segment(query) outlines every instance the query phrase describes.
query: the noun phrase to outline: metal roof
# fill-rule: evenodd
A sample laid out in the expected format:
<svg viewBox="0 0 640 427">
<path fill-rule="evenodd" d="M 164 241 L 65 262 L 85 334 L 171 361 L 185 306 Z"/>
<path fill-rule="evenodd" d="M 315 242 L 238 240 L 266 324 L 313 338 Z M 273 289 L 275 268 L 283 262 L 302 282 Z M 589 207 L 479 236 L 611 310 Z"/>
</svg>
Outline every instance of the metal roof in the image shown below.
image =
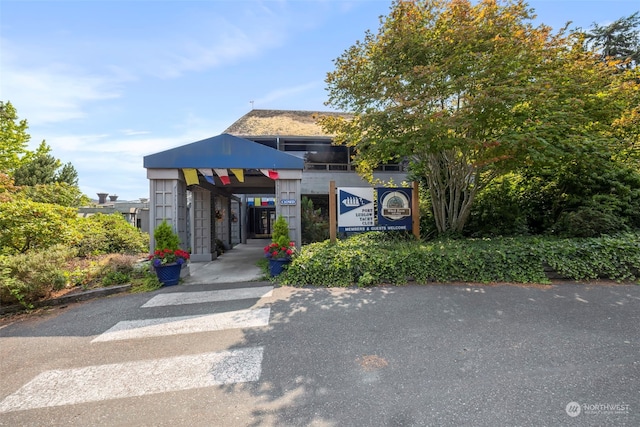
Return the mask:
<svg viewBox="0 0 640 427">
<path fill-rule="evenodd" d="M 224 133 L 220 135 L 157 153 L 145 156 L 142 162 L 145 168 L 173 169 L 178 168 L 232 168 L 255 169 L 296 169 L 300 170 L 304 168 L 304 160 L 286 153 L 249 140 Z"/>
</svg>

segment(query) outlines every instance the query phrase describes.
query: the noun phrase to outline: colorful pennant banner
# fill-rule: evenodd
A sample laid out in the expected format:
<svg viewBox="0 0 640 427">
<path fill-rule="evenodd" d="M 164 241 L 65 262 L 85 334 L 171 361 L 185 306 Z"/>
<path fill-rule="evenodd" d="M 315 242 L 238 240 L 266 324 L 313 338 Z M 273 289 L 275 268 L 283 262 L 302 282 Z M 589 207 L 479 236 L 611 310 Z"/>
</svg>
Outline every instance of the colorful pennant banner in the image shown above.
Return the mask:
<svg viewBox="0 0 640 427">
<path fill-rule="evenodd" d="M 183 169 L 182 168 L 185 179 L 187 185 L 194 185 L 199 183 L 199 181 L 196 169 L 192 169 L 188 168 L 187 169 Z"/>
<path fill-rule="evenodd" d="M 279 175 L 277 171 L 270 169 L 260 169 L 261 173 L 263 173 L 263 174 L 271 179 L 275 180 L 279 179 Z"/>
<path fill-rule="evenodd" d="M 206 181 L 213 185 L 215 185 L 215 182 L 213 176 L 213 170 L 210 168 L 206 169 L 198 169 L 198 173 L 199 172 L 205 177 Z"/>
<path fill-rule="evenodd" d="M 230 183 L 230 178 L 229 178 L 227 169 L 220 169 L 214 168 L 215 173 L 219 176 L 220 179 L 224 185 L 229 185 Z"/>
<path fill-rule="evenodd" d="M 244 173 L 243 169 L 239 169 L 233 168 L 229 170 L 235 175 L 239 182 L 244 183 Z"/>
<path fill-rule="evenodd" d="M 184 168 L 182 169 L 187 185 L 195 185 L 199 183 L 198 173 L 204 176 L 207 182 L 215 186 L 214 173 L 218 176 L 224 185 L 228 185 L 231 183 L 228 170 L 224 168 Z M 271 179 L 275 180 L 279 179 L 278 171 L 270 169 L 260 169 L 260 172 Z M 244 170 L 237 168 L 230 168 L 231 171 L 240 183 L 244 183 Z M 260 205 L 257 201 L 256 205 Z"/>
</svg>

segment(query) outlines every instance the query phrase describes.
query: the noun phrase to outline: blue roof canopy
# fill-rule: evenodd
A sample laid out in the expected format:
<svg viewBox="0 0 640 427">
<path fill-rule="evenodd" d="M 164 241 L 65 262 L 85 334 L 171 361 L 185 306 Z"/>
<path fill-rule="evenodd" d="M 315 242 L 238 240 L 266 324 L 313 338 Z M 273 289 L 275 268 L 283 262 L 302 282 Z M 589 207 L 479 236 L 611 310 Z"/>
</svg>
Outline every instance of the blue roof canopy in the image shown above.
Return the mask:
<svg viewBox="0 0 640 427">
<path fill-rule="evenodd" d="M 232 168 L 255 169 L 304 169 L 304 160 L 300 158 L 255 142 L 228 134 L 221 135 L 209 138 L 143 157 L 143 164 L 145 168 L 173 169 L 178 168 Z"/>
</svg>

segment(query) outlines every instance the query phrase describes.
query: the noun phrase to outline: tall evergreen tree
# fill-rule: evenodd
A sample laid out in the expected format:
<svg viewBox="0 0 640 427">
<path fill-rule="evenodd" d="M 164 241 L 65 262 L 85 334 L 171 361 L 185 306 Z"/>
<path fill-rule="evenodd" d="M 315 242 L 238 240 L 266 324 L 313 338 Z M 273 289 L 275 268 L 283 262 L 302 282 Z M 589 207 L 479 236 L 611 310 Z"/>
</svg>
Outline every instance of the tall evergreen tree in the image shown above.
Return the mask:
<svg viewBox="0 0 640 427">
<path fill-rule="evenodd" d="M 50 154 L 51 148 L 43 141 L 38 148 L 36 152 L 29 156 L 27 161 L 24 163 L 15 171 L 14 176 L 15 185 L 22 186 L 33 186 L 39 184 L 51 184 L 56 182 L 56 172 L 61 166 L 61 162 Z"/>
<path fill-rule="evenodd" d="M 586 33 L 585 41 L 588 48 L 599 53 L 602 60 L 610 58 L 623 61 L 625 68 L 633 68 L 640 63 L 640 12 L 636 12 L 629 16 L 620 18 L 609 25 L 600 26 L 594 22 L 590 32 Z"/>
<path fill-rule="evenodd" d="M 64 164 L 61 170 L 56 174 L 55 181 L 59 183 L 66 183 L 72 186 L 78 186 L 78 175 L 77 171 L 73 165 L 69 162 Z"/>
</svg>

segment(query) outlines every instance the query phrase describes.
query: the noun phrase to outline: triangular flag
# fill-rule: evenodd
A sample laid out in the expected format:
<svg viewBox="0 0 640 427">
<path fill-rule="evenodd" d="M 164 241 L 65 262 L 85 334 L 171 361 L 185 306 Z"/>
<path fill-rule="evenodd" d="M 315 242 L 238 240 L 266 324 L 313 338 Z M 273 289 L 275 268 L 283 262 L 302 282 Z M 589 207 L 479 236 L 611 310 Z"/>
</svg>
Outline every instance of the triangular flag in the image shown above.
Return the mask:
<svg viewBox="0 0 640 427">
<path fill-rule="evenodd" d="M 209 168 L 210 169 L 198 169 L 198 170 L 205 178 L 210 184 L 215 185 L 215 182 L 213 176 L 213 170 Z"/>
<path fill-rule="evenodd" d="M 235 175 L 239 182 L 244 182 L 244 176 L 243 169 L 237 169 L 231 168 L 233 169 L 230 169 L 234 175 Z"/>
<path fill-rule="evenodd" d="M 266 176 L 274 180 L 279 179 L 279 175 L 277 171 L 270 169 L 260 169 L 261 172 Z"/>
<path fill-rule="evenodd" d="M 192 185 L 197 184 L 200 182 L 199 181 L 196 169 L 183 169 L 183 173 L 185 177 L 186 183 L 188 185 Z"/>
<path fill-rule="evenodd" d="M 229 178 L 227 169 L 218 169 L 214 168 L 215 173 L 218 175 L 224 185 L 228 185 L 230 184 L 230 180 Z"/>
</svg>

